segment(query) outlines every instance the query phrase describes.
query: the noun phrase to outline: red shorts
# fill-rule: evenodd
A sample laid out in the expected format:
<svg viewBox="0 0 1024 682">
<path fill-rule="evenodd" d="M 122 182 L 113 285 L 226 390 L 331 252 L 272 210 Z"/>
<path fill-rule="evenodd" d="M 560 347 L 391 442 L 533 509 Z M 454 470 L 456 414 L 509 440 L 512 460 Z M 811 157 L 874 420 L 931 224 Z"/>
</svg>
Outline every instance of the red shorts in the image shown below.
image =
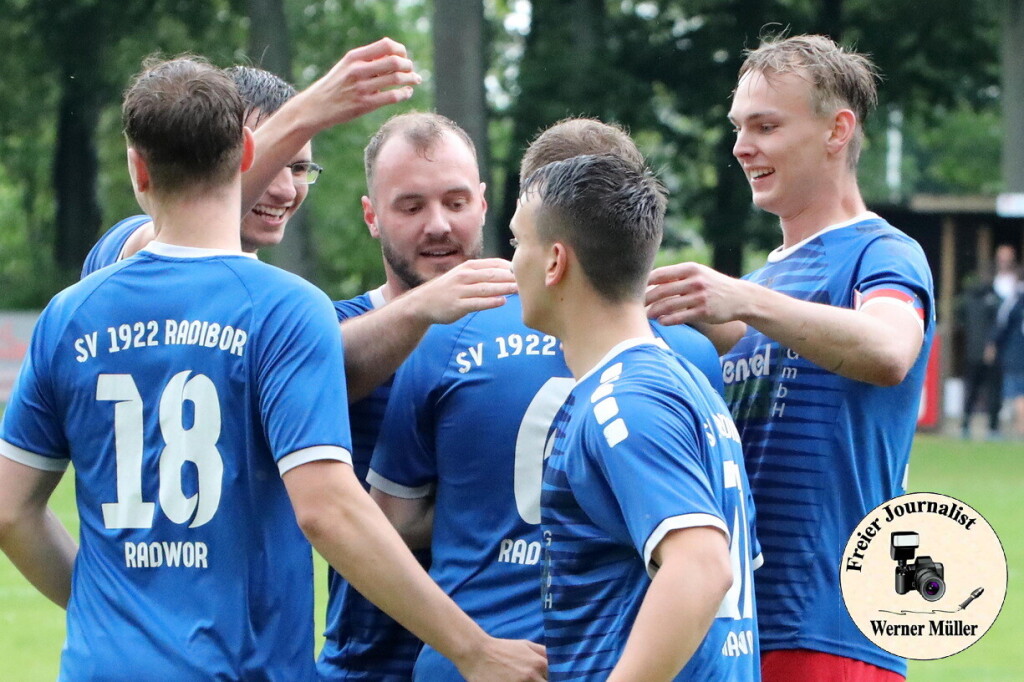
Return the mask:
<svg viewBox="0 0 1024 682">
<path fill-rule="evenodd" d="M 762 682 L 904 682 L 905 678 L 901 675 L 865 662 L 841 656 L 815 651 L 798 649 L 796 650 L 775 650 L 763 653 L 761 657 Z"/>
</svg>

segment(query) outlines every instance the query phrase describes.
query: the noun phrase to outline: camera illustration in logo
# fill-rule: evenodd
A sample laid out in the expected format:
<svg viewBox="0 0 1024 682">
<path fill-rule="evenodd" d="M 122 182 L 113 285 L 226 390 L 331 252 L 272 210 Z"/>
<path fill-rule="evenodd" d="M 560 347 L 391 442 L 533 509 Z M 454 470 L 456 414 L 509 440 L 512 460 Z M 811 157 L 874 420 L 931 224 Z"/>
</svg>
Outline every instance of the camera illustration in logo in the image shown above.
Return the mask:
<svg viewBox="0 0 1024 682">
<path fill-rule="evenodd" d="M 914 560 L 915 553 L 920 543 L 919 533 L 901 531 L 891 533 L 890 557 L 899 563 L 895 570 L 895 590 L 897 594 L 903 595 L 915 589 L 926 601 L 936 601 L 942 598 L 946 590 L 943 564 L 933 561 L 931 557 L 923 555 Z"/>
</svg>

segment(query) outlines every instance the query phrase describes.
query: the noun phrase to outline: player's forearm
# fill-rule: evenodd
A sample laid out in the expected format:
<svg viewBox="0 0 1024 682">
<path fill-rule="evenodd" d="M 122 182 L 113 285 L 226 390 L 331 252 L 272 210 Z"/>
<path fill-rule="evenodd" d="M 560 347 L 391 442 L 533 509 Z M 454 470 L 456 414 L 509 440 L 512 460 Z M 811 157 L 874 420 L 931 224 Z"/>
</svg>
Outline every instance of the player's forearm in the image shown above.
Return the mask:
<svg viewBox="0 0 1024 682">
<path fill-rule="evenodd" d="M 377 506 L 361 488 L 350 469 L 344 474 L 331 464 L 314 462 L 297 468 L 285 474 L 285 481 L 295 505 L 300 526 L 319 553 L 361 593 L 418 637 L 457 664 L 464 664 L 489 638 L 426 574 Z M 304 493 L 296 493 L 297 486 L 306 486 Z"/>
<path fill-rule="evenodd" d="M 875 306 L 872 313 L 799 300 L 754 284 L 748 284 L 749 292 L 740 319 L 810 361 L 831 372 L 845 377 L 879 386 L 891 386 L 900 383 L 913 365 L 920 350 L 923 336 L 919 326 L 908 311 L 891 309 L 887 303 Z"/>
<path fill-rule="evenodd" d="M 401 296 L 379 309 L 342 322 L 341 329 L 345 355 L 346 381 L 350 403 L 362 399 L 391 377 L 420 341 L 430 326 L 430 321 L 420 314 L 413 301 L 406 296 Z"/>
<path fill-rule="evenodd" d="M 645 596 L 621 658 L 608 680 L 614 682 L 641 680 L 652 682 L 672 680 L 683 668 L 702 642 L 732 581 L 727 545 L 724 537 L 719 531 L 708 528 L 696 528 L 673 532 L 662 544 L 677 534 L 691 534 L 688 538 L 677 537 L 672 540 L 677 546 L 663 553 L 661 566 Z"/>
<path fill-rule="evenodd" d="M 77 545 L 68 532 L 52 512 L 45 508 L 34 509 L 14 519 L 0 523 L 0 547 L 22 574 L 45 596 L 59 606 L 66 608 L 70 597 L 72 569 L 77 551 Z"/>
</svg>

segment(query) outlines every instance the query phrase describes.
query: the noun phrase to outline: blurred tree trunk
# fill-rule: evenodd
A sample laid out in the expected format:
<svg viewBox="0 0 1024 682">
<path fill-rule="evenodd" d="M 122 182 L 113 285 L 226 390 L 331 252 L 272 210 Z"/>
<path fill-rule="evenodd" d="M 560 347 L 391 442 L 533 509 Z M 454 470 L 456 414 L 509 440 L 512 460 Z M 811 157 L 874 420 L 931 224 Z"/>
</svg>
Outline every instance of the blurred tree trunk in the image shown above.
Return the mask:
<svg viewBox="0 0 1024 682">
<path fill-rule="evenodd" d="M 96 65 L 83 60 L 73 65 L 65 65 L 62 83 L 53 174 L 56 203 L 54 252 L 56 264 L 66 275 L 67 281 L 73 281 L 79 272 L 100 228 L 102 218 L 97 196 L 98 161 L 95 138 L 101 105 L 97 89 L 91 81 Z M 90 32 L 83 32 L 81 39 L 83 43 L 89 40 Z"/>
<path fill-rule="evenodd" d="M 1003 180 L 1006 192 L 1024 192 L 1024 60 L 1021 56 L 1024 52 L 1024 0 L 1003 0 L 1002 75 L 1002 101 L 1005 133 L 1003 139 L 1002 168 Z"/>
<path fill-rule="evenodd" d="M 292 50 L 283 0 L 246 0 L 246 9 L 249 20 L 249 56 L 255 65 L 277 75 L 288 82 L 292 82 Z M 312 230 L 311 220 L 308 212 L 300 209 L 288 223 L 287 230 L 282 243 L 266 252 L 275 265 L 315 282 L 316 270 L 314 263 L 311 234 Z"/>
<path fill-rule="evenodd" d="M 815 32 L 820 34 L 827 35 L 837 42 L 841 40 L 843 29 L 843 8 L 844 0 L 820 0 L 819 10 L 817 15 Z"/>
<path fill-rule="evenodd" d="M 488 117 L 484 81 L 488 63 L 486 46 L 484 8 L 482 0 L 434 0 L 433 29 L 435 103 L 437 112 L 453 120 L 468 133 L 476 148 L 481 179 L 488 184 L 490 197 L 494 198 L 490 172 Z M 498 253 L 497 209 L 489 212 L 485 230 L 485 249 L 488 254 Z"/>
<path fill-rule="evenodd" d="M 704 234 L 712 248 L 712 267 L 726 274 L 735 276 L 742 275 L 744 247 L 750 231 L 750 190 L 744 174 L 732 153 L 735 137 L 730 134 L 723 137 L 716 150 L 718 178 L 711 215 L 706 216 Z M 735 4 L 734 14 L 737 18 L 739 35 L 744 39 L 744 48 L 756 48 L 766 12 L 766 0 L 738 0 Z M 743 60 L 742 50 L 738 48 L 728 52 L 733 74 L 738 72 Z"/>
<path fill-rule="evenodd" d="M 57 31 L 75 37 L 57 55 L 61 89 L 54 156 L 53 181 L 56 202 L 54 256 L 65 284 L 75 280 L 100 228 L 102 217 L 97 195 L 98 160 L 95 136 L 104 95 L 100 57 L 102 36 L 96 11 L 83 7 Z"/>
<path fill-rule="evenodd" d="M 712 268 L 734 277 L 743 274 L 743 259 L 745 242 L 749 231 L 746 226 L 750 216 L 750 192 L 745 176 L 731 153 L 735 138 L 731 135 L 725 135 L 717 146 L 716 156 L 719 160 L 718 182 L 713 201 L 713 209 L 705 218 L 704 234 L 712 246 Z"/>
<path fill-rule="evenodd" d="M 523 153 L 531 140 L 545 128 L 565 117 L 586 115 L 602 117 L 606 108 L 606 99 L 614 97 L 616 90 L 601 71 L 608 67 L 607 55 L 604 51 L 606 9 L 604 0 L 566 0 L 557 2 L 536 2 L 532 4 L 532 17 L 519 74 L 520 92 L 512 109 L 513 126 L 511 146 L 507 161 L 502 206 L 499 221 L 501 255 L 511 257 L 511 248 L 507 243 L 510 233 L 508 228 L 515 211 L 519 185 L 519 167 Z"/>
</svg>

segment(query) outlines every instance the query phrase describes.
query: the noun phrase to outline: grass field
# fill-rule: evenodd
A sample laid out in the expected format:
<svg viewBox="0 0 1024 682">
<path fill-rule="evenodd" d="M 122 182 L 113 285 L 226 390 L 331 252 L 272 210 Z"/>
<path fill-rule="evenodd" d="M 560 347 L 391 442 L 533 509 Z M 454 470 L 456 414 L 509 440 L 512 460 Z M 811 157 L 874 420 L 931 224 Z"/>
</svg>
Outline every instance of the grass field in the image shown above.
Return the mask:
<svg viewBox="0 0 1024 682">
<path fill-rule="evenodd" d="M 977 509 L 992 525 L 1000 536 L 1010 568 L 1007 600 L 997 621 L 988 634 L 971 648 L 955 656 L 939 661 L 911 662 L 909 680 L 933 682 L 1013 682 L 1024 679 L 1024 648 L 1020 641 L 1024 628 L 1024 596 L 1019 591 L 1024 560 L 1024 517 L 1020 507 L 1024 482 L 1024 443 L 969 443 L 949 438 L 922 435 L 916 440 L 911 466 L 910 487 L 911 491 L 936 491 L 957 497 Z M 36 593 L 5 558 L 0 556 L 0 680 L 7 682 L 30 682 L 55 679 L 64 631 L 64 612 Z M 77 532 L 71 477 L 66 475 L 53 499 L 53 508 L 73 532 Z M 317 633 L 322 630 L 325 577 L 324 564 L 320 562 L 317 569 Z"/>
</svg>

